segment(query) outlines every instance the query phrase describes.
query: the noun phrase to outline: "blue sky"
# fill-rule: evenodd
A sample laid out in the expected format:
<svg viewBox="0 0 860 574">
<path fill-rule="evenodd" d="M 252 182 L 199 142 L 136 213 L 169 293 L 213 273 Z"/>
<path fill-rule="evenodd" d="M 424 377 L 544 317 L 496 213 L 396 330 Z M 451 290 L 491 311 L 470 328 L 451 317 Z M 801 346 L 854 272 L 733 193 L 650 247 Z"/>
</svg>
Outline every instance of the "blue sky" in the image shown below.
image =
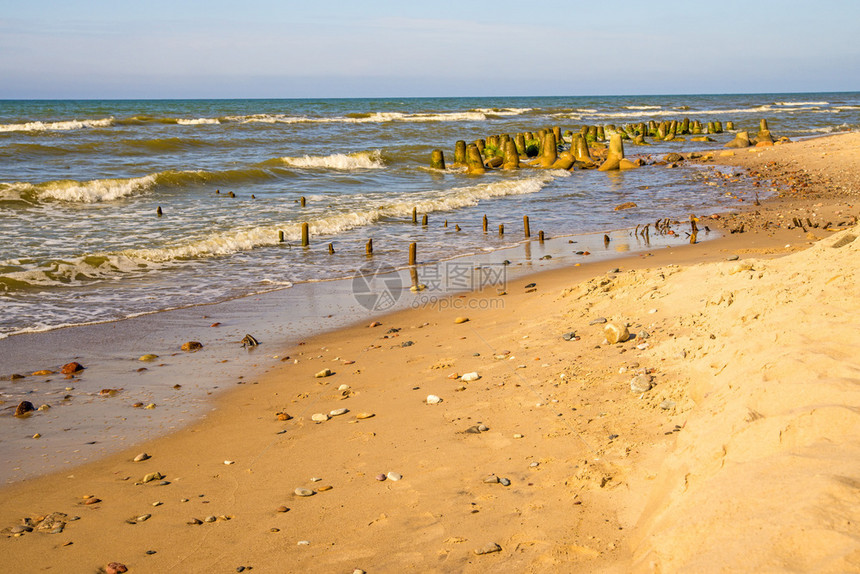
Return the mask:
<svg viewBox="0 0 860 574">
<path fill-rule="evenodd" d="M 813 3 L 790 0 L 606 2 L 582 1 L 486 2 L 437 0 L 417 3 L 384 0 L 338 1 L 211 0 L 207 1 L 0 0 L 0 98 L 165 98 L 491 96 L 860 91 L 860 3 L 855 0 L 819 0 Z"/>
</svg>

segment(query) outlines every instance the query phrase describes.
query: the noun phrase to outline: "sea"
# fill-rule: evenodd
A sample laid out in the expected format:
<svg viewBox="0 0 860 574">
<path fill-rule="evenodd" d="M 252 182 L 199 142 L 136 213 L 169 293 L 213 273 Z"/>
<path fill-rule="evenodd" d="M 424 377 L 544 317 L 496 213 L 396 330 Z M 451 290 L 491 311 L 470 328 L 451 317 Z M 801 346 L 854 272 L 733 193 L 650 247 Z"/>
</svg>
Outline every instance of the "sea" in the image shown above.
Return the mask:
<svg viewBox="0 0 860 574">
<path fill-rule="evenodd" d="M 235 298 L 310 282 L 355 276 L 366 262 L 366 243 L 373 240 L 374 261 L 397 268 L 407 263 L 408 244 L 415 241 L 421 262 L 441 261 L 466 254 L 501 249 L 522 241 L 522 216 L 529 215 L 531 228 L 555 236 L 619 229 L 663 217 L 678 217 L 728 206 L 732 201 L 722 188 L 706 185 L 696 170 L 639 169 L 616 175 L 587 170 L 494 170 L 477 177 L 453 166 L 442 171 L 430 168 L 431 151 L 441 148 L 450 164 L 456 142 L 556 127 L 576 132 L 582 125 L 625 124 L 676 119 L 733 122 L 735 129 L 756 132 L 763 117 L 774 135 L 793 139 L 860 129 L 860 93 L 791 94 L 492 98 L 0 101 L 0 337 L 122 318 Z M 734 133 L 712 134 L 713 142 L 653 142 L 649 147 L 627 144 L 626 153 L 657 158 L 668 152 L 721 149 Z M 413 209 L 429 218 L 426 226 L 412 224 Z M 308 223 L 310 246 L 300 247 L 303 223 Z M 613 207 L 632 200 L 638 208 L 620 213 Z M 484 215 L 494 232 L 481 233 Z M 496 232 L 499 224 L 508 224 L 505 236 Z"/>
</svg>

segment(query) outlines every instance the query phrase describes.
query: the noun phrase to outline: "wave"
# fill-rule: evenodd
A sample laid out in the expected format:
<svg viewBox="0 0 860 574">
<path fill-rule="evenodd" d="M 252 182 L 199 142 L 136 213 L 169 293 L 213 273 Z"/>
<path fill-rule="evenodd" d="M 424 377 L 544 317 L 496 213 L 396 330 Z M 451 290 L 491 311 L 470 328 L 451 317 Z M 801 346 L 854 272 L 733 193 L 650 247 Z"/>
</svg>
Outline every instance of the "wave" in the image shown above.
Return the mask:
<svg viewBox="0 0 860 574">
<path fill-rule="evenodd" d="M 179 245 L 127 250 L 103 254 L 90 254 L 74 258 L 39 262 L 31 260 L 11 260 L 0 262 L 0 291 L 14 291 L 51 286 L 75 286 L 96 281 L 115 280 L 123 276 L 140 276 L 149 271 L 180 264 L 193 259 L 224 256 L 257 248 L 280 245 L 279 232 L 283 231 L 286 241 L 298 242 L 301 237 L 301 222 L 290 222 L 223 231 Z M 536 193 L 556 178 L 570 174 L 563 171 L 549 171 L 526 179 L 504 180 L 451 189 L 444 191 L 431 191 L 414 194 L 407 200 L 390 203 L 382 199 L 368 199 L 362 203 L 368 207 L 349 212 L 330 214 L 308 221 L 310 233 L 315 236 L 332 236 L 357 228 L 371 225 L 384 220 L 410 218 L 414 207 L 421 213 L 447 211 L 477 205 L 480 201 L 509 196 Z"/>
<path fill-rule="evenodd" d="M 324 156 L 282 157 L 272 161 L 291 167 L 302 168 L 321 168 L 343 170 L 368 169 L 380 169 L 385 167 L 380 150 L 346 154 L 336 154 Z"/>
<path fill-rule="evenodd" d="M 804 102 L 774 102 L 773 106 L 774 105 L 781 106 L 819 106 L 830 105 L 830 103 L 825 101 L 811 102 Z"/>
<path fill-rule="evenodd" d="M 293 116 L 278 114 L 258 114 L 243 116 L 226 116 L 224 120 L 243 123 L 281 123 L 286 124 L 309 123 L 352 123 L 356 124 L 369 123 L 402 122 L 446 122 L 469 121 L 482 121 L 487 119 L 487 113 L 480 111 L 469 111 L 465 112 L 423 113 L 381 112 L 348 114 L 344 116 L 324 117 Z M 500 115 L 496 112 L 491 113 L 495 115 Z"/>
<path fill-rule="evenodd" d="M 625 109 L 634 110 L 657 110 L 662 109 L 662 106 L 656 106 L 641 105 L 637 106 L 624 106 Z"/>
<path fill-rule="evenodd" d="M 171 187 L 209 183 L 233 184 L 251 180 L 273 179 L 279 176 L 261 168 L 245 168 L 241 169 L 210 172 L 202 170 L 192 171 L 180 171 L 170 170 L 133 178 L 99 179 L 86 181 L 66 180 L 58 180 L 36 184 L 20 182 L 16 183 L 0 183 L 0 201 L 37 201 L 53 200 L 74 203 L 93 203 L 116 200 L 151 191 L 158 186 Z"/>
<path fill-rule="evenodd" d="M 513 116 L 525 114 L 533 110 L 535 108 L 478 108 L 471 111 L 489 116 Z"/>
<path fill-rule="evenodd" d="M 180 118 L 176 120 L 176 124 L 183 125 L 220 125 L 221 123 L 219 119 L 215 118 L 206 118 L 188 119 Z"/>
<path fill-rule="evenodd" d="M 18 131 L 33 132 L 56 131 L 66 131 L 90 128 L 100 128 L 113 126 L 115 121 L 113 117 L 94 120 L 71 120 L 52 122 L 45 122 L 39 121 L 14 124 L 0 124 L 0 132 L 13 132 Z"/>
</svg>

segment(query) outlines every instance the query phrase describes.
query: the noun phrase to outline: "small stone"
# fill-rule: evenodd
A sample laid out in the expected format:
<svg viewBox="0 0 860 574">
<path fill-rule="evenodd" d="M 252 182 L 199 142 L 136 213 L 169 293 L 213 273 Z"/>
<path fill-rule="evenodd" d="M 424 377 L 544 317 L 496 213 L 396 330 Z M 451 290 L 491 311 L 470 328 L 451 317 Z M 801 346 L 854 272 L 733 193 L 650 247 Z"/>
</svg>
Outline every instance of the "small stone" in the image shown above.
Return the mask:
<svg viewBox="0 0 860 574">
<path fill-rule="evenodd" d="M 54 371 L 43 369 L 44 370 L 39 370 L 32 373 L 33 376 L 45 376 L 55 374 Z"/>
<path fill-rule="evenodd" d="M 189 341 L 181 345 L 181 350 L 190 352 L 199 350 L 203 347 L 202 343 L 195 341 Z"/>
<path fill-rule="evenodd" d="M 508 478 L 500 477 L 498 480 L 498 482 L 504 486 L 508 486 L 512 483 L 511 482 Z"/>
<path fill-rule="evenodd" d="M 316 373 L 315 376 L 317 378 L 325 378 L 330 376 L 334 373 L 329 369 L 327 368 L 323 370 Z"/>
<path fill-rule="evenodd" d="M 149 403 L 144 407 L 143 408 L 147 410 L 153 410 L 155 409 L 157 405 L 153 403 Z"/>
<path fill-rule="evenodd" d="M 382 323 L 377 321 L 374 321 L 368 326 L 372 328 L 374 327 L 377 327 L 382 325 Z"/>
<path fill-rule="evenodd" d="M 294 492 L 297 496 L 302 497 L 307 497 L 311 496 L 316 493 L 313 490 L 301 487 L 294 489 Z"/>
<path fill-rule="evenodd" d="M 616 211 L 631 209 L 637 207 L 637 204 L 633 202 L 625 202 L 623 203 L 618 205 L 613 209 Z"/>
<path fill-rule="evenodd" d="M 280 412 L 276 414 L 277 419 L 281 421 L 287 421 L 292 419 L 291 415 L 287 413 L 283 412 Z"/>
<path fill-rule="evenodd" d="M 164 502 L 157 501 L 152 503 L 152 506 L 155 507 L 161 506 L 163 503 Z"/>
<path fill-rule="evenodd" d="M 726 261 L 735 261 L 739 260 L 739 256 L 737 255 L 734 255 L 727 257 Z"/>
<path fill-rule="evenodd" d="M 626 326 L 613 323 L 609 323 L 604 328 L 604 334 L 609 344 L 614 344 L 626 341 L 630 335 Z"/>
<path fill-rule="evenodd" d="M 476 372 L 471 372 L 465 374 L 460 377 L 460 381 L 461 380 L 465 382 L 469 382 L 478 380 L 482 377 Z"/>
<path fill-rule="evenodd" d="M 203 520 L 202 522 L 201 520 L 196 518 L 192 518 L 191 520 L 186 523 L 189 525 L 199 525 L 203 524 Z"/>
<path fill-rule="evenodd" d="M 568 341 L 574 340 L 578 339 L 578 338 L 575 333 L 576 332 L 567 332 L 562 335 L 563 340 Z"/>
<path fill-rule="evenodd" d="M 316 489 L 317 492 L 325 492 L 331 490 L 332 490 L 333 487 L 329 485 L 323 485 L 325 486 L 321 486 Z"/>
<path fill-rule="evenodd" d="M 341 408 L 330 411 L 329 416 L 332 417 L 340 416 L 349 412 L 350 411 L 346 408 Z"/>
<path fill-rule="evenodd" d="M 310 541 L 306 540 L 302 540 L 298 541 L 297 545 L 302 546 L 306 546 L 310 545 Z"/>
<path fill-rule="evenodd" d="M 466 433 L 476 434 L 480 434 L 481 431 L 479 430 L 477 426 L 472 426 L 463 431 Z"/>
<path fill-rule="evenodd" d="M 374 477 L 379 481 L 385 481 L 387 478 L 386 474 L 382 473 Z"/>
<path fill-rule="evenodd" d="M 225 460 L 224 463 L 226 465 L 231 465 L 235 464 L 235 461 L 229 460 Z"/>
<path fill-rule="evenodd" d="M 438 404 L 442 402 L 442 398 L 438 396 L 432 394 L 427 396 L 426 401 L 427 404 Z"/>
<path fill-rule="evenodd" d="M 147 361 L 152 361 L 158 358 L 158 355 L 152 354 L 145 354 L 138 358 L 139 361 L 149 362 Z"/>
<path fill-rule="evenodd" d="M 489 430 L 489 429 L 490 428 L 483 424 L 478 424 L 477 426 L 477 430 L 481 432 L 485 432 Z"/>
<path fill-rule="evenodd" d="M 349 385 L 345 384 L 341 384 L 338 388 L 339 391 L 345 391 L 350 390 L 351 387 Z"/>
<path fill-rule="evenodd" d="M 631 381 L 630 385 L 631 391 L 641 393 L 646 392 L 652 388 L 652 376 L 645 374 L 641 374 L 634 377 Z"/>
<path fill-rule="evenodd" d="M 485 483 L 492 484 L 498 483 L 501 481 L 499 479 L 496 475 L 492 474 L 483 479 L 484 484 Z"/>
<path fill-rule="evenodd" d="M 94 497 L 90 495 L 90 496 L 85 497 L 85 499 L 83 502 L 84 505 L 92 505 L 97 504 L 101 502 L 101 499 Z"/>
<path fill-rule="evenodd" d="M 15 416 L 19 417 L 36 410 L 34 406 L 31 402 L 27 401 L 22 401 L 17 405 L 15 412 Z"/>
<path fill-rule="evenodd" d="M 270 532 L 275 533 L 280 532 L 280 529 L 278 528 L 273 528 L 275 527 L 271 528 L 270 527 Z"/>
<path fill-rule="evenodd" d="M 483 555 L 502 551 L 501 548 L 497 543 L 489 543 L 479 549 L 475 549 L 473 552 L 477 555 Z"/>
<path fill-rule="evenodd" d="M 469 318 L 465 317 L 456 317 L 454 321 L 455 324 L 461 324 L 469 321 Z"/>
<path fill-rule="evenodd" d="M 41 406 L 36 410 L 41 411 L 46 411 L 51 409 L 50 405 L 44 404 L 43 405 L 39 405 Z"/>
<path fill-rule="evenodd" d="M 409 347 L 414 345 L 414 342 L 412 341 L 406 341 L 400 344 L 401 348 Z"/>
<path fill-rule="evenodd" d="M 147 521 L 153 515 L 149 514 L 144 514 L 135 518 L 135 522 L 141 523 Z"/>
<path fill-rule="evenodd" d="M 163 479 L 165 477 L 159 472 L 153 472 L 145 475 L 141 481 L 143 484 L 150 482 Z"/>
<path fill-rule="evenodd" d="M 80 371 L 85 368 L 79 363 L 75 362 L 71 362 L 64 365 L 61 369 L 61 374 L 73 374 Z"/>
<path fill-rule="evenodd" d="M 17 525 L 17 526 L 12 527 L 10 531 L 12 534 L 16 534 L 28 532 L 32 532 L 33 528 L 28 526 L 21 525 Z"/>
<path fill-rule="evenodd" d="M 111 562 L 106 565 L 105 570 L 105 574 L 122 574 L 128 572 L 128 568 L 124 564 L 117 562 Z"/>
<path fill-rule="evenodd" d="M 217 517 L 213 515 L 209 515 L 211 516 L 208 516 L 203 520 L 207 523 L 213 523 L 217 521 Z"/>
<path fill-rule="evenodd" d="M 317 477 L 313 477 L 309 480 L 312 482 L 318 482 L 322 481 L 322 478 Z"/>
<path fill-rule="evenodd" d="M 356 414 L 356 419 L 361 420 L 368 419 L 374 417 L 375 415 L 374 413 L 364 412 Z"/>
<path fill-rule="evenodd" d="M 316 422 L 324 422 L 328 420 L 329 420 L 329 416 L 324 413 L 316 413 L 312 415 L 311 419 Z"/>
<path fill-rule="evenodd" d="M 676 402 L 669 399 L 666 399 L 660 403 L 659 407 L 664 410 L 669 410 L 675 407 L 676 406 Z"/>
<path fill-rule="evenodd" d="M 536 461 L 531 463 L 528 465 L 532 468 L 535 468 L 539 466 L 540 464 L 540 463 Z"/>
<path fill-rule="evenodd" d="M 592 320 L 589 324 L 591 326 L 599 324 L 603 324 L 607 323 L 607 319 L 602 317 L 600 317 Z"/>
<path fill-rule="evenodd" d="M 394 472 L 388 472 L 386 475 L 387 478 L 392 481 L 398 481 L 402 479 L 402 475 L 398 473 Z"/>
<path fill-rule="evenodd" d="M 524 438 L 524 435 L 522 434 L 514 434 L 513 437 L 515 439 L 519 439 Z"/>
<path fill-rule="evenodd" d="M 285 506 L 281 505 L 283 506 L 279 506 L 276 510 L 276 512 L 281 513 L 285 513 L 289 511 L 289 508 Z"/>
</svg>

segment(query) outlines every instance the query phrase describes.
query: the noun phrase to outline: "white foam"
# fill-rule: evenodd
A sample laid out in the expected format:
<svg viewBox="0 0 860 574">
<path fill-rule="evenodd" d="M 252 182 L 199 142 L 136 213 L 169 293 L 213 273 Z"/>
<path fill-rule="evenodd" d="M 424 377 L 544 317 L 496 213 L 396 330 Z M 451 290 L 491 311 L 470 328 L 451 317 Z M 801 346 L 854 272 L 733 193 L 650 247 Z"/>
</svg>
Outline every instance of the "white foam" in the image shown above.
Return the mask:
<svg viewBox="0 0 860 574">
<path fill-rule="evenodd" d="M 44 122 L 40 121 L 17 124 L 0 124 L 0 132 L 25 131 L 65 131 L 89 128 L 95 128 L 108 127 L 112 126 L 114 122 L 114 118 L 106 118 L 95 120 L 72 120 L 53 122 Z"/>
<path fill-rule="evenodd" d="M 829 102 L 823 101 L 810 102 L 806 102 L 800 101 L 802 102 L 775 102 L 774 105 L 781 106 L 818 106 L 829 105 Z"/>
<path fill-rule="evenodd" d="M 639 106 L 625 106 L 624 105 L 625 109 L 634 110 L 657 110 L 662 109 L 662 106 L 655 106 L 641 105 Z"/>
<path fill-rule="evenodd" d="M 0 183 L 0 197 L 7 199 L 19 199 L 23 196 L 32 195 L 39 199 L 53 199 L 63 201 L 86 203 L 115 200 L 150 189 L 156 182 L 157 174 L 137 178 L 125 179 L 104 179 L 81 182 L 70 180 L 61 180 L 38 184 L 24 183 Z"/>
<path fill-rule="evenodd" d="M 367 169 L 381 169 L 385 167 L 380 150 L 365 152 L 360 152 L 349 154 L 334 154 L 326 156 L 283 157 L 279 158 L 286 166 L 301 168 L 318 168 L 344 170 Z"/>
<path fill-rule="evenodd" d="M 427 113 L 410 114 L 399 112 L 378 112 L 354 117 L 348 116 L 324 117 L 316 117 L 258 114 L 246 116 L 227 116 L 225 120 L 247 123 L 282 123 L 286 124 L 307 123 L 351 123 L 355 124 L 395 122 L 446 122 L 469 121 L 482 121 L 487 119 L 485 113 L 478 111 L 471 111 L 467 112 Z"/>
<path fill-rule="evenodd" d="M 176 120 L 179 125 L 220 125 L 220 120 L 216 118 L 207 118 L 187 119 L 181 118 Z"/>
</svg>

